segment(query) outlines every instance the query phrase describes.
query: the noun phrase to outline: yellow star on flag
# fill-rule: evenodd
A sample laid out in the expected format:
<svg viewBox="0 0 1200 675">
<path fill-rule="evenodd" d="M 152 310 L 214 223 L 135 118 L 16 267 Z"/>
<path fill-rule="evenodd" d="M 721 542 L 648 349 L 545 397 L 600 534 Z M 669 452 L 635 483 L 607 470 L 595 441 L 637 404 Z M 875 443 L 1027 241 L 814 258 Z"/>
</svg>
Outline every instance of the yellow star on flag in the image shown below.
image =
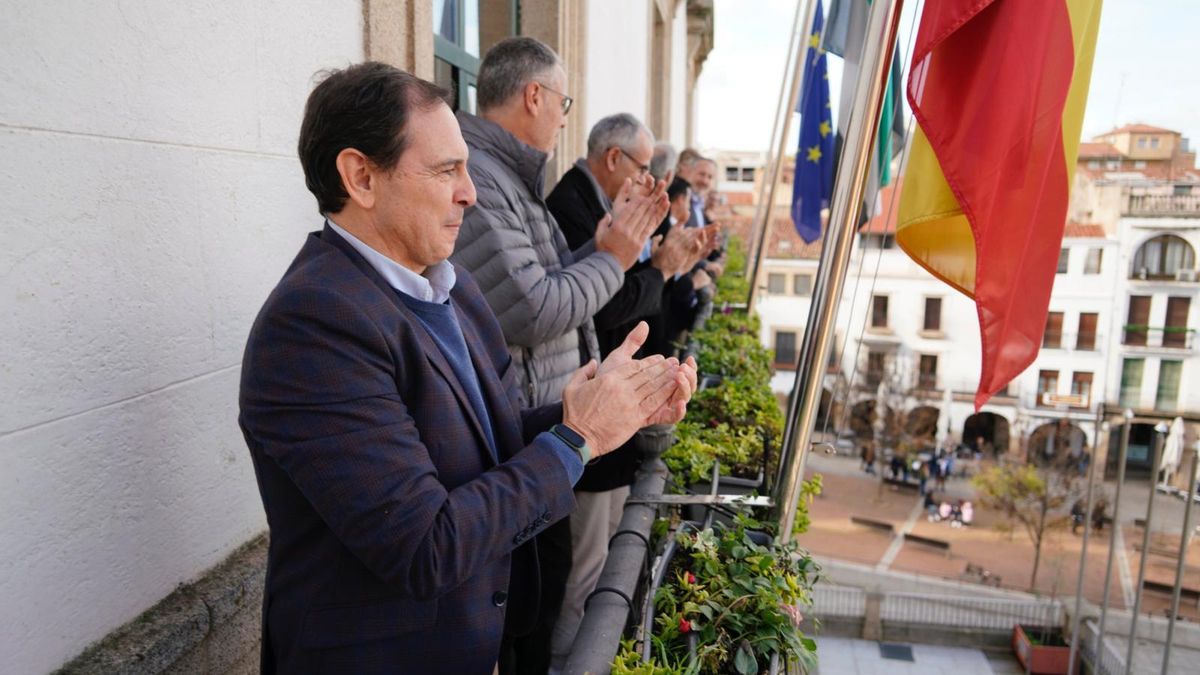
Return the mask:
<svg viewBox="0 0 1200 675">
<path fill-rule="evenodd" d="M 831 123 L 827 120 L 823 120 L 820 124 L 818 128 L 820 135 L 824 137 L 828 136 L 831 132 Z"/>
<path fill-rule="evenodd" d="M 815 49 L 819 48 L 820 42 L 820 32 L 814 32 L 810 37 L 809 42 L 810 48 Z"/>
<path fill-rule="evenodd" d="M 818 163 L 822 155 L 819 146 L 813 146 L 808 148 L 807 149 L 807 160 L 814 163 Z"/>
</svg>

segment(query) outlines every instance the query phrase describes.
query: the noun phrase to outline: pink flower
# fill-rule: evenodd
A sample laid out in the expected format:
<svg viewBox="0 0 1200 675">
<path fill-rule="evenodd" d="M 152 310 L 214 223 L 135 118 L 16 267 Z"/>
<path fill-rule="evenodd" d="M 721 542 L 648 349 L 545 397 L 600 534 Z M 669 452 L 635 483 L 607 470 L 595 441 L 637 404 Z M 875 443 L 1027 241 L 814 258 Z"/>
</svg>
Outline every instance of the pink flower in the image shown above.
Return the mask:
<svg viewBox="0 0 1200 675">
<path fill-rule="evenodd" d="M 690 585 L 696 583 L 696 578 L 693 573 L 689 571 L 686 576 L 687 582 Z"/>
<path fill-rule="evenodd" d="M 690 622 L 686 619 L 681 617 L 680 620 L 679 627 L 680 633 L 687 633 L 691 631 L 692 627 Z"/>
</svg>

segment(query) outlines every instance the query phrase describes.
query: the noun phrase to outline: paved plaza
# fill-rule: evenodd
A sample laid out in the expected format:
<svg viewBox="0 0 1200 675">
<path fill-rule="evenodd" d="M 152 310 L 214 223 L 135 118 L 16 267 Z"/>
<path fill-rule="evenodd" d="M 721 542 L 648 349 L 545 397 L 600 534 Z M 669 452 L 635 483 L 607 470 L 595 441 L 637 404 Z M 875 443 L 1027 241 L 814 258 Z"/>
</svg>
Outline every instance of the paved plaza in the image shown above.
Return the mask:
<svg viewBox="0 0 1200 675">
<path fill-rule="evenodd" d="M 857 458 L 813 453 L 807 464 L 807 474 L 820 473 L 825 487 L 810 509 L 812 526 L 798 541 L 816 555 L 871 565 L 880 570 L 895 570 L 960 581 L 980 582 L 984 573 L 998 587 L 1028 592 L 1035 548 L 1023 530 L 1003 531 L 1004 518 L 980 505 L 967 478 L 952 478 L 938 495 L 939 499 L 970 499 L 975 505 L 975 522 L 971 527 L 953 528 L 944 522 L 928 522 L 917 492 L 890 487 L 860 469 Z M 1149 486 L 1147 481 L 1129 482 L 1124 487 L 1108 606 L 1119 610 L 1132 604 L 1143 530 L 1132 521 L 1144 516 Z M 1063 598 L 1074 597 L 1083 537 L 1064 528 L 1051 532 L 1045 541 L 1035 591 L 1041 595 Z M 1160 493 L 1156 499 L 1146 577 L 1148 581 L 1172 585 L 1183 512 L 1183 500 Z M 1084 597 L 1097 604 L 1102 600 L 1106 558 L 1114 531 L 1111 527 L 1090 537 L 1084 580 Z M 1185 587 L 1200 588 L 1200 547 L 1191 545 L 1185 567 Z M 1163 616 L 1169 607 L 1170 595 L 1150 591 L 1143 595 L 1143 611 Z M 904 532 L 949 543 L 948 551 L 901 539 Z M 892 524 L 894 534 L 853 523 L 851 516 Z M 1194 601 L 1182 603 L 1181 616 L 1200 621 L 1200 611 Z M 1111 481 L 1105 487 L 1110 499 L 1116 487 Z M 1193 513 L 1193 524 L 1200 515 Z"/>
</svg>

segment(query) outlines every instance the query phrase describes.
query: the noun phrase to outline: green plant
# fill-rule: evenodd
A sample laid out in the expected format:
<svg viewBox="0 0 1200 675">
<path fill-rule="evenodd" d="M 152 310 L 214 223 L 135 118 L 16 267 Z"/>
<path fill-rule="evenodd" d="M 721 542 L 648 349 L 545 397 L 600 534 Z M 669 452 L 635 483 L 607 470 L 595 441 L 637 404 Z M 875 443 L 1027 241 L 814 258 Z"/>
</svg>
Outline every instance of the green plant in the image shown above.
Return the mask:
<svg viewBox="0 0 1200 675">
<path fill-rule="evenodd" d="M 816 662 L 815 643 L 799 631 L 800 610 L 810 604 L 810 594 L 819 572 L 815 562 L 793 544 L 769 547 L 756 543 L 749 530 L 764 528 L 762 524 L 740 515 L 733 526 L 677 534 L 678 551 L 671 563 L 669 581 L 660 588 L 654 598 L 657 613 L 652 641 L 654 659 L 648 664 L 639 664 L 647 670 L 617 670 L 613 672 L 655 675 L 662 673 L 758 673 L 765 669 L 773 653 L 810 671 Z M 696 648 L 694 655 L 689 647 L 689 634 L 695 634 Z M 617 659 L 629 669 L 628 652 Z"/>
</svg>

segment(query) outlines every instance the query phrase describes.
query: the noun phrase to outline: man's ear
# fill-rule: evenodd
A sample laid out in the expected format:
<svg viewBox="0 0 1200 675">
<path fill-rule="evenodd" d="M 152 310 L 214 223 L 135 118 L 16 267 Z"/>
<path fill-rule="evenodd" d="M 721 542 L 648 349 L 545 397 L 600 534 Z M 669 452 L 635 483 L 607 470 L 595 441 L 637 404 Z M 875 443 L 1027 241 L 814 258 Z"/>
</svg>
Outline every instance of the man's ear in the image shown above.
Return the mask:
<svg viewBox="0 0 1200 675">
<path fill-rule="evenodd" d="M 607 150 L 605 154 L 605 167 L 611 172 L 615 171 L 617 164 L 620 160 L 620 156 L 621 150 L 615 146 Z"/>
<path fill-rule="evenodd" d="M 526 110 L 531 116 L 536 116 L 540 107 L 542 100 L 541 85 L 537 82 L 531 81 L 525 85 L 523 92 L 523 102 Z"/>
<path fill-rule="evenodd" d="M 374 190 L 377 186 L 374 166 L 362 152 L 353 148 L 346 148 L 339 153 L 336 159 L 336 165 L 344 188 L 350 200 L 362 208 L 367 209 L 373 208 L 376 197 Z"/>
</svg>

